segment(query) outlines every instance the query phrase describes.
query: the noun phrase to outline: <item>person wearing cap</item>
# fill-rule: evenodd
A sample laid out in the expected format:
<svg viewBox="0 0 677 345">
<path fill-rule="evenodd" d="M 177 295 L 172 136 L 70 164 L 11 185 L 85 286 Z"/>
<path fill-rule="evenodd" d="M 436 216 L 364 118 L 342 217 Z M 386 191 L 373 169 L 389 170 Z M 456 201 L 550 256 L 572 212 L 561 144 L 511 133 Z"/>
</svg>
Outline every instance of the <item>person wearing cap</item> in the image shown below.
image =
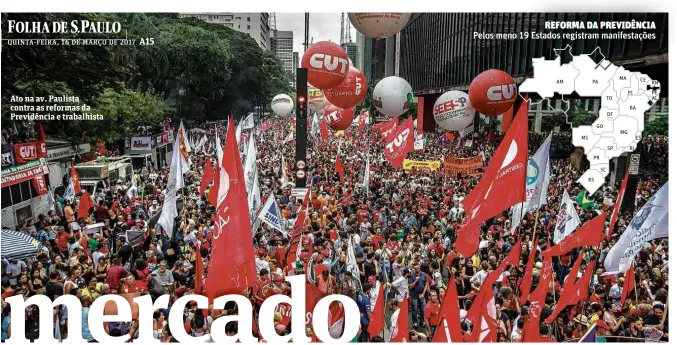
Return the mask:
<svg viewBox="0 0 677 345">
<path fill-rule="evenodd" d="M 394 287 L 396 291 L 395 295 L 395 299 L 400 302 L 409 297 L 410 291 L 409 285 L 409 281 L 412 276 L 410 269 L 406 268 L 402 270 L 402 275 L 391 283 L 392 287 Z"/>
</svg>

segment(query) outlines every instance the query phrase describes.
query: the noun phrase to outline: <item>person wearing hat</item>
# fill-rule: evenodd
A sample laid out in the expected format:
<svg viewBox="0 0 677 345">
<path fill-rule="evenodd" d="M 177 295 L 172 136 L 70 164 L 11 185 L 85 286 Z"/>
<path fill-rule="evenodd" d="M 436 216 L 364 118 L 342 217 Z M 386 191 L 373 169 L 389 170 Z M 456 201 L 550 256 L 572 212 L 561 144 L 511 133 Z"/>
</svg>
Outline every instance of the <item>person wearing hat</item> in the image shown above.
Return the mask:
<svg viewBox="0 0 677 345">
<path fill-rule="evenodd" d="M 262 269 L 266 269 L 269 273 L 270 271 L 270 267 L 269 263 L 266 259 L 266 250 L 263 248 L 259 248 L 257 252 L 257 256 L 255 259 L 257 273 L 260 273 Z"/>
<path fill-rule="evenodd" d="M 573 320 L 574 327 L 575 327 L 573 335 L 574 338 L 579 338 L 583 336 L 587 330 L 588 328 L 588 319 L 585 315 L 581 314 L 578 314 Z"/>
</svg>

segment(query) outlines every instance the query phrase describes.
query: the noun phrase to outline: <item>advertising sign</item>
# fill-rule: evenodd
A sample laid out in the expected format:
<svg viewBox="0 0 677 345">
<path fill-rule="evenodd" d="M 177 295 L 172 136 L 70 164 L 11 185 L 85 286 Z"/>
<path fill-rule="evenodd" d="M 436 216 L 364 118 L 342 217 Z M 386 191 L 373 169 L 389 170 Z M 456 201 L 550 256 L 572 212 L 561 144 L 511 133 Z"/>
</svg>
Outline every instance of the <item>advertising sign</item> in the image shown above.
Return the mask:
<svg viewBox="0 0 677 345">
<path fill-rule="evenodd" d="M 131 140 L 131 145 L 130 150 L 135 151 L 151 150 L 152 137 L 132 137 Z"/>
</svg>

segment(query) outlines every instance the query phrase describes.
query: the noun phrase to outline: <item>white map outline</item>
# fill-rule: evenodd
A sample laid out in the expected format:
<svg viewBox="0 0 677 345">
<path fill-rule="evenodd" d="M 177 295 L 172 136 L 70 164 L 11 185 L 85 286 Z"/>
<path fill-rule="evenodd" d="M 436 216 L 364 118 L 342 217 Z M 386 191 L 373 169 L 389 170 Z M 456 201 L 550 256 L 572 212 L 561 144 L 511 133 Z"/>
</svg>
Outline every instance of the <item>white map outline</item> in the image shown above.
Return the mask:
<svg viewBox="0 0 677 345">
<path fill-rule="evenodd" d="M 572 55 L 572 46 L 568 45 L 563 48 L 553 48 L 556 55 L 554 60 L 547 60 L 543 57 L 532 59 L 534 74 L 533 78 L 527 78 L 519 87 L 520 97 L 531 104 L 537 104 L 547 99 L 549 108 L 556 112 L 562 112 L 567 117 L 566 122 L 571 125 L 567 115 L 570 108 L 569 101 L 562 98 L 575 92 L 582 97 L 600 97 L 600 105 L 597 119 L 591 124 L 572 128 L 572 142 L 574 146 L 582 147 L 590 163 L 590 168 L 577 180 L 591 195 L 604 184 L 610 170 L 609 161 L 627 152 L 633 152 L 641 139 L 644 128 L 644 115 L 660 98 L 660 83 L 639 72 L 628 71 L 622 66 L 617 66 L 610 62 L 601 52 L 601 48 L 597 47 L 589 54 Z M 559 93 L 565 109 L 555 109 L 550 101 Z M 522 93 L 535 92 L 543 99 L 538 102 L 525 99 Z M 565 64 L 560 63 L 563 51 L 571 55 L 571 61 Z M 603 58 L 597 64 L 590 56 L 597 51 Z"/>
</svg>

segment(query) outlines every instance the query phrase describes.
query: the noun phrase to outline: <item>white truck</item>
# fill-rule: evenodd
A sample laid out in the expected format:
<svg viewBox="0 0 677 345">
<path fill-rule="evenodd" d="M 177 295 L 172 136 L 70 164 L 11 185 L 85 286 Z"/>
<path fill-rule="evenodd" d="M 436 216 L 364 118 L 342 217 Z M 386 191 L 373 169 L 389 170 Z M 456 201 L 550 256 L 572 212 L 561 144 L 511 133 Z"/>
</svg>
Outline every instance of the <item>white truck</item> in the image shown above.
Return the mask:
<svg viewBox="0 0 677 345">
<path fill-rule="evenodd" d="M 133 173 L 133 165 L 130 157 L 99 157 L 96 160 L 76 165 L 75 168 L 79 176 L 81 187 L 86 189 L 91 194 L 96 190 L 102 189 L 116 183 L 119 179 L 124 183 L 131 181 L 131 177 Z"/>
</svg>

